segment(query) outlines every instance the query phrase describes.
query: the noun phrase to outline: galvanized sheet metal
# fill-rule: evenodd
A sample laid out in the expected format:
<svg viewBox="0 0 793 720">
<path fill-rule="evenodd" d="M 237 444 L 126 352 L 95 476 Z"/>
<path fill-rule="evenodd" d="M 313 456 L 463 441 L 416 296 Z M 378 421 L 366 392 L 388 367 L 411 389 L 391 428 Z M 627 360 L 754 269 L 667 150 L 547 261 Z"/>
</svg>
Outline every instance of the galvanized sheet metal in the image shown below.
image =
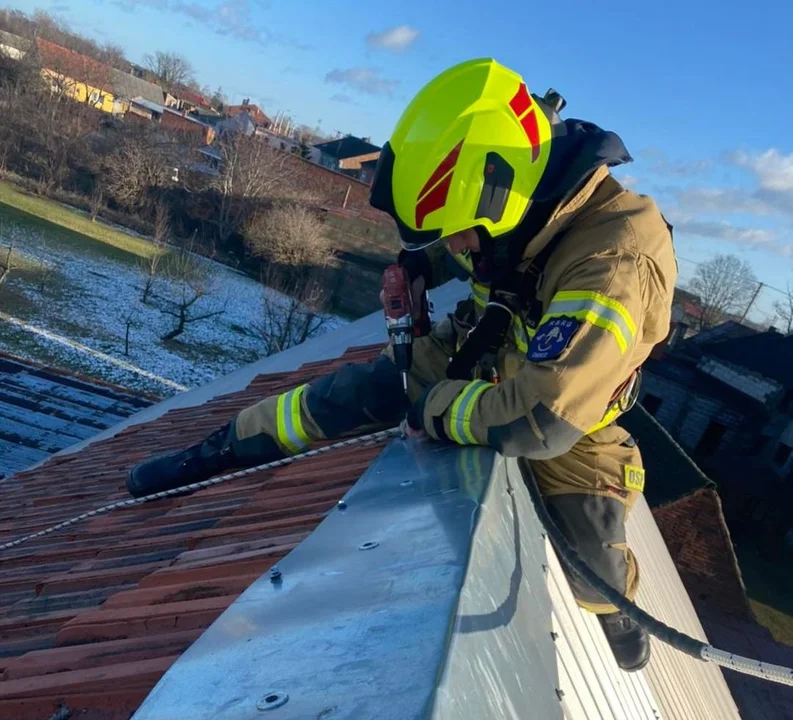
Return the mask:
<svg viewBox="0 0 793 720">
<path fill-rule="evenodd" d="M 698 661 L 659 642 L 653 641 L 653 660 L 644 672 L 663 717 L 690 720 L 727 720 L 740 717 L 739 713 L 720 668 L 713 664 Z M 707 638 L 647 504 L 642 498 L 633 509 L 627 525 L 628 542 L 636 554 L 641 568 L 641 580 L 636 603 L 660 621 L 707 643 Z"/>
<path fill-rule="evenodd" d="M 346 508 L 333 511 L 312 535 L 282 561 L 278 583 L 265 576 L 252 585 L 169 670 L 135 715 L 135 720 L 162 720 L 173 717 L 247 719 L 266 715 L 277 720 L 373 718 L 493 719 L 516 718 L 721 720 L 739 717 L 719 669 L 696 661 L 653 640 L 652 663 L 642 672 L 627 675 L 618 669 L 596 618 L 577 607 L 556 555 L 545 538 L 515 461 L 497 457 L 490 450 L 394 441 L 345 497 Z M 705 637 L 646 504 L 640 499 L 629 521 L 629 538 L 643 568 L 639 604 L 672 626 Z"/>
</svg>

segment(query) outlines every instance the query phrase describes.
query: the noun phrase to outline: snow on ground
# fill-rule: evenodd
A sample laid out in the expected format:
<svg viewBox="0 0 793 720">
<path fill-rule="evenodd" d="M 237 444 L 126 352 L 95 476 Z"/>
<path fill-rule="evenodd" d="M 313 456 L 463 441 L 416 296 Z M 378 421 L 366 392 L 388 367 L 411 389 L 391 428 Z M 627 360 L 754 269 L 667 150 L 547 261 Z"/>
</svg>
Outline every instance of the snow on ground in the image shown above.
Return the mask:
<svg viewBox="0 0 793 720">
<path fill-rule="evenodd" d="M 175 319 L 158 310 L 180 294 L 180 283 L 158 278 L 151 304 L 140 303 L 143 279 L 137 256 L 101 243 L 33 225 L 3 221 L 0 244 L 7 245 L 10 239 L 26 261 L 51 267 L 56 271 L 43 293 L 23 273 L 9 278 L 6 288 L 23 301 L 7 309 L 16 322 L 0 322 L 0 350 L 49 364 L 58 365 L 121 385 L 166 396 L 177 392 L 176 386 L 197 387 L 258 359 L 263 353 L 263 342 L 257 330 L 265 300 L 283 307 L 287 299 L 237 271 L 204 258 L 195 258 L 209 270 L 210 290 L 190 311 L 195 315 L 223 310 L 221 315 L 186 325 L 186 331 L 174 341 L 162 342 L 159 338 L 175 326 Z M 125 321 L 133 311 L 129 355 L 124 354 Z M 324 331 L 344 322 L 331 317 Z"/>
</svg>

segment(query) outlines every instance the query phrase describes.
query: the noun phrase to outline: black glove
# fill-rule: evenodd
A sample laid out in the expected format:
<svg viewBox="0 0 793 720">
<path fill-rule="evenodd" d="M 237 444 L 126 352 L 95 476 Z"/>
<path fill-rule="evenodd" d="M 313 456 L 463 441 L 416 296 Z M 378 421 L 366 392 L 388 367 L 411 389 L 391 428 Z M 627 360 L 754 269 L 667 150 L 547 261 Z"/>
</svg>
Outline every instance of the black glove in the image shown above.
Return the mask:
<svg viewBox="0 0 793 720">
<path fill-rule="evenodd" d="M 423 250 L 410 251 L 402 250 L 397 257 L 398 264 L 406 269 L 411 283 L 419 277 L 423 277 L 425 281 L 425 288 L 431 288 L 433 276 L 432 267 L 428 254 Z"/>
<path fill-rule="evenodd" d="M 415 403 L 410 408 L 406 416 L 406 420 L 409 427 L 414 430 L 419 431 L 426 432 L 424 424 L 424 412 L 427 398 L 433 387 L 433 385 L 426 389 Z M 433 428 L 437 437 L 442 440 L 450 441 L 444 430 L 442 417 L 432 417 L 433 424 Z"/>
</svg>

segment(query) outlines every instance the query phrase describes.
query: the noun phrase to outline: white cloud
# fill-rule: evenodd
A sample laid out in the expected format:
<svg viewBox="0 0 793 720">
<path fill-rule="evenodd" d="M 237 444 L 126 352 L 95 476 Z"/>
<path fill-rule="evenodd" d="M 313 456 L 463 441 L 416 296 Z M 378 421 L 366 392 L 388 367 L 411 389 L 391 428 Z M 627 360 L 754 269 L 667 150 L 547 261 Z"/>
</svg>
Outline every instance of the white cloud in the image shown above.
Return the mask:
<svg viewBox="0 0 793 720">
<path fill-rule="evenodd" d="M 366 94 L 391 96 L 393 92 L 399 84 L 399 81 L 382 78 L 379 70 L 369 67 L 358 67 L 345 69 L 334 69 L 327 73 L 325 79 L 325 83 L 339 84 L 346 87 Z"/>
<path fill-rule="evenodd" d="M 638 159 L 647 163 L 648 169 L 655 174 L 667 177 L 690 177 L 703 174 L 712 168 L 714 164 L 711 160 L 703 159 L 690 160 L 685 162 L 674 161 L 662 150 L 658 148 L 647 148 L 636 154 Z"/>
<path fill-rule="evenodd" d="M 368 34 L 365 39 L 368 46 L 373 49 L 377 48 L 395 51 L 401 51 L 407 48 L 417 39 L 419 32 L 417 29 L 407 25 L 400 25 L 378 33 L 373 32 Z"/>
<path fill-rule="evenodd" d="M 340 103 L 349 104 L 355 103 L 352 97 L 348 95 L 342 93 L 338 93 L 331 96 L 330 99 L 331 101 Z"/>
<path fill-rule="evenodd" d="M 634 188 L 639 184 L 639 180 L 636 176 L 628 174 L 629 175 L 620 176 L 616 178 L 624 188 Z"/>
<path fill-rule="evenodd" d="M 257 23 L 257 17 L 253 5 L 265 10 L 269 8 L 269 3 L 264 0 L 221 0 L 208 5 L 190 0 L 113 0 L 115 5 L 128 12 L 133 12 L 141 6 L 183 15 L 203 25 L 216 34 L 264 46 L 274 43 L 289 45 L 302 49 L 308 48 L 292 38 L 271 31 Z"/>
<path fill-rule="evenodd" d="M 744 227 L 734 225 L 725 221 L 704 221 L 693 219 L 684 219 L 673 224 L 676 232 L 718 239 L 742 245 L 759 246 L 771 245 L 776 240 L 776 233 L 770 230 Z"/>
<path fill-rule="evenodd" d="M 793 193 L 793 153 L 785 155 L 776 149 L 770 149 L 758 155 L 753 155 L 743 152 L 734 153 L 729 157 L 736 165 L 752 171 L 758 179 L 761 189 L 776 192 Z"/>
<path fill-rule="evenodd" d="M 711 214 L 747 214 L 759 216 L 766 216 L 774 214 L 775 210 L 769 203 L 758 197 L 753 192 L 729 188 L 717 188 L 690 187 L 686 188 L 676 188 L 672 192 L 682 210 L 698 213 Z"/>
</svg>

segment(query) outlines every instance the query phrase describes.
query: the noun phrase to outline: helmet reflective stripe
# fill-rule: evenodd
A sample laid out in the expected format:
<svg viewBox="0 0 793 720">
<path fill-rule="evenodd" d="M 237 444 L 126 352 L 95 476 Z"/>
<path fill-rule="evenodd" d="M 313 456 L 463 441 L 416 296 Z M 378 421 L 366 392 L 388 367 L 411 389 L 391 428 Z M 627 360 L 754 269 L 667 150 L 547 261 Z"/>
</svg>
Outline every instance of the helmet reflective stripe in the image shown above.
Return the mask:
<svg viewBox="0 0 793 720">
<path fill-rule="evenodd" d="M 430 179 L 419 193 L 415 214 L 415 224 L 417 229 L 422 229 L 423 222 L 426 216 L 432 212 L 443 207 L 446 202 L 454 170 L 463 142 L 462 140 L 444 159 L 435 171 Z"/>
</svg>

